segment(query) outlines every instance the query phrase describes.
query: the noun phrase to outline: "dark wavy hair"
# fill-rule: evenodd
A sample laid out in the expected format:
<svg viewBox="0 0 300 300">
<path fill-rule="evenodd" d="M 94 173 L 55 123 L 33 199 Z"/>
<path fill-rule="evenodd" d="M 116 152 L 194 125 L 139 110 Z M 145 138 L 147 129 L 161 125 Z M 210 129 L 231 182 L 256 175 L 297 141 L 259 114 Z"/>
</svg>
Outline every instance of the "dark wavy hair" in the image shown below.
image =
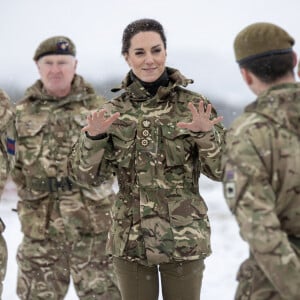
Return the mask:
<svg viewBox="0 0 300 300">
<path fill-rule="evenodd" d="M 131 45 L 131 38 L 140 32 L 146 32 L 151 31 L 155 32 L 159 34 L 163 42 L 165 49 L 167 45 L 167 43 L 166 38 L 163 27 L 159 22 L 153 19 L 143 18 L 145 19 L 140 19 L 132 22 L 124 29 L 122 39 L 122 49 L 121 51 L 122 55 L 123 55 L 127 53 Z"/>
<path fill-rule="evenodd" d="M 249 70 L 263 82 L 268 84 L 274 82 L 278 79 L 288 74 L 289 73 L 293 73 L 294 64 L 294 60 L 293 51 L 285 54 L 276 54 L 253 59 L 239 65 L 241 67 Z"/>
</svg>

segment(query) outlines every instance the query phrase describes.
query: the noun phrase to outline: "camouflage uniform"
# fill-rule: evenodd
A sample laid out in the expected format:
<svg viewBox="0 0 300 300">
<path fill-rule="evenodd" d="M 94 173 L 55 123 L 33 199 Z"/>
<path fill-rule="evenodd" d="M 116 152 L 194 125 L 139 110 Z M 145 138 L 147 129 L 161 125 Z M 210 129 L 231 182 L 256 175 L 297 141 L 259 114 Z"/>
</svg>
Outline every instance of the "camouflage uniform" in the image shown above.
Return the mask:
<svg viewBox="0 0 300 300">
<path fill-rule="evenodd" d="M 27 90 L 25 97 L 16 107 L 16 126 L 18 135 L 19 155 L 12 176 L 17 185 L 20 199 L 17 209 L 24 238 L 18 250 L 17 257 L 19 268 L 17 292 L 21 299 L 63 299 L 67 291 L 71 274 L 79 299 L 96 299 L 109 300 L 120 299 L 120 295 L 116 285 L 112 270 L 112 264 L 105 254 L 105 246 L 107 238 L 107 232 L 111 222 L 109 213 L 114 194 L 112 187 L 113 177 L 110 178 L 100 186 L 85 188 L 70 180 L 67 171 L 67 159 L 73 144 L 77 141 L 82 127 L 86 121 L 86 114 L 103 103 L 103 99 L 96 96 L 92 87 L 84 81 L 82 77 L 75 75 L 72 85 L 72 89 L 69 95 L 60 99 L 47 95 L 40 80 Z"/>
<path fill-rule="evenodd" d="M 0 121 L 1 119 L 0 128 L 0 197 L 1 197 L 8 175 L 15 161 L 15 133 L 13 129 L 14 111 L 10 104 L 8 95 L 4 91 L 0 90 Z M 2 234 L 5 228 L 5 226 L 3 222 L 0 217 L 0 298 L 1 298 L 3 286 L 2 283 L 4 279 L 6 273 L 7 257 L 7 248 L 6 243 Z"/>
<path fill-rule="evenodd" d="M 255 300 L 269 299 L 276 300 L 299 300 L 300 296 L 300 161 L 300 83 L 289 83 L 275 86 L 260 94 L 256 101 L 248 106 L 245 111 L 232 125 L 227 135 L 227 147 L 224 157 L 225 172 L 224 177 L 224 194 L 231 210 L 239 223 L 241 236 L 250 245 L 250 257 L 241 265 L 238 275 L 239 284 L 235 299 L 244 300 L 248 299 Z"/>
<path fill-rule="evenodd" d="M 109 114 L 120 111 L 120 118 L 112 124 L 107 136 L 98 141 L 84 136 L 74 149 L 71 160 L 72 172 L 78 180 L 92 183 L 97 181 L 111 169 L 118 176 L 119 192 L 112 210 L 113 224 L 110 231 L 107 249 L 110 254 L 148 266 L 171 262 L 203 259 L 211 253 L 210 240 L 210 226 L 207 214 L 207 207 L 199 192 L 198 180 L 201 172 L 214 180 L 221 180 L 220 165 L 224 128 L 217 124 L 212 131 L 205 133 L 194 133 L 176 126 L 179 121 L 191 122 L 191 113 L 186 106 L 191 100 L 196 106 L 201 98 L 207 104 L 208 100 L 202 96 L 181 87 L 191 82 L 174 69 L 166 68 L 170 81 L 167 87 L 160 87 L 154 97 L 150 96 L 138 81 L 131 82 L 129 73 L 120 88 L 126 89 L 124 93 L 104 105 Z M 216 115 L 215 109 L 212 115 Z"/>
</svg>

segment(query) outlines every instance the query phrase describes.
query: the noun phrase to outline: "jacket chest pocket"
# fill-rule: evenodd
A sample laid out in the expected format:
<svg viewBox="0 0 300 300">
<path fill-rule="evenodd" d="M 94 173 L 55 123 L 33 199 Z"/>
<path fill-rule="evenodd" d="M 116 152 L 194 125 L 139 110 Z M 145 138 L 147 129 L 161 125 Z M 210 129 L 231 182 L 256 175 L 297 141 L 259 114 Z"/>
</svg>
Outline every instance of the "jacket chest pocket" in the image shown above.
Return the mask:
<svg viewBox="0 0 300 300">
<path fill-rule="evenodd" d="M 68 148 L 70 144 L 72 144 L 76 142 L 80 133 L 81 128 L 82 128 L 84 123 L 80 120 L 79 116 L 74 116 L 69 112 L 62 114 L 64 113 L 55 114 L 51 116 L 51 120 L 49 125 L 50 127 L 49 128 L 51 131 L 50 135 L 54 138 L 57 143 L 64 147 Z"/>
<path fill-rule="evenodd" d="M 116 160 L 119 166 L 127 168 L 129 167 L 135 152 L 135 147 L 136 127 L 136 123 L 132 122 L 122 122 L 118 121 L 113 125 L 113 129 L 111 133 L 112 134 L 113 150 L 113 158 L 111 158 L 111 153 L 107 153 L 107 158 Z"/>
<path fill-rule="evenodd" d="M 73 142 L 71 143 L 73 144 L 77 141 L 80 135 L 81 131 L 82 128 L 87 125 L 86 115 L 87 116 L 89 112 L 89 111 L 83 108 L 85 110 L 82 112 L 78 113 L 73 116 L 71 120 L 69 120 L 70 126 L 71 126 L 69 130 L 67 130 L 68 132 L 68 139 Z"/>
<path fill-rule="evenodd" d="M 190 152 L 190 146 L 187 139 L 188 136 L 186 130 L 182 130 L 175 127 L 175 124 L 174 127 L 166 126 L 162 126 L 162 135 L 163 151 L 166 161 L 166 165 L 171 167 L 176 166 L 184 165 L 188 158 L 187 156 Z"/>
<path fill-rule="evenodd" d="M 47 114 L 39 113 L 38 114 L 32 115 L 17 116 L 16 121 L 16 126 L 18 137 L 18 154 L 20 159 L 30 165 L 34 162 L 41 152 L 43 136 L 44 135 L 43 131 L 47 128 L 48 116 Z"/>
</svg>

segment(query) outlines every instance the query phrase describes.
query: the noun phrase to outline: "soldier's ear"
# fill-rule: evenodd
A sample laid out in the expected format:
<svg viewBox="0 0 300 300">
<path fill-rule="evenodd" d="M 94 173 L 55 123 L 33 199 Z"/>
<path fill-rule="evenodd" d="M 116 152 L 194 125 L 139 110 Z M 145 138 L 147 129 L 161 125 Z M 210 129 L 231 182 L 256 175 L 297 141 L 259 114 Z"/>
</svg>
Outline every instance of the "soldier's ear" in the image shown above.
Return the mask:
<svg viewBox="0 0 300 300">
<path fill-rule="evenodd" d="M 39 61 L 35 61 L 36 66 L 39 73 L 40 73 L 40 68 Z"/>
<path fill-rule="evenodd" d="M 240 70 L 242 76 L 247 85 L 251 85 L 253 81 L 252 74 L 249 70 L 246 69 L 241 67 Z"/>
<path fill-rule="evenodd" d="M 131 67 L 129 59 L 128 53 L 125 53 L 123 56 L 129 67 Z"/>
<path fill-rule="evenodd" d="M 297 63 L 297 55 L 293 50 L 293 66 L 296 67 Z"/>
<path fill-rule="evenodd" d="M 75 71 L 76 71 L 78 63 L 78 60 L 76 58 L 74 66 Z"/>
<path fill-rule="evenodd" d="M 128 60 L 128 53 L 124 53 L 123 56 L 126 61 Z"/>
</svg>

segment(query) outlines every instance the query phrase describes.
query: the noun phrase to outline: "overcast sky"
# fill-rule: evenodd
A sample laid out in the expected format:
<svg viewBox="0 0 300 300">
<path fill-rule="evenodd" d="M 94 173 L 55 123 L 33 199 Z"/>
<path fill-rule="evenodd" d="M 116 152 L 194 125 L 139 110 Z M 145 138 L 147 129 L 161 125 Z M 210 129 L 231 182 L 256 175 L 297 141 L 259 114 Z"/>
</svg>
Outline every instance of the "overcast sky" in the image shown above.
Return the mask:
<svg viewBox="0 0 300 300">
<path fill-rule="evenodd" d="M 128 69 L 120 53 L 122 32 L 127 24 L 136 19 L 146 17 L 154 18 L 162 23 L 166 31 L 168 46 L 167 65 L 180 69 L 183 74 L 195 80 L 192 89 L 206 93 L 220 95 L 242 104 L 251 101 L 254 97 L 244 84 L 240 77 L 238 68 L 234 60 L 232 45 L 235 35 L 244 27 L 254 22 L 272 22 L 281 26 L 289 32 L 296 40 L 295 50 L 300 56 L 300 26 L 299 22 L 300 0 L 253 0 L 249 1 L 237 0 L 133 0 L 46 0 L 0 0 L 0 38 L 1 42 L 0 57 L 1 68 L 0 77 L 0 88 L 4 83 L 17 84 L 26 87 L 30 85 L 39 77 L 32 59 L 33 53 L 40 42 L 46 38 L 55 35 L 67 35 L 76 43 L 79 63 L 77 72 L 91 80 L 101 81 L 117 75 L 121 80 Z"/>
</svg>

